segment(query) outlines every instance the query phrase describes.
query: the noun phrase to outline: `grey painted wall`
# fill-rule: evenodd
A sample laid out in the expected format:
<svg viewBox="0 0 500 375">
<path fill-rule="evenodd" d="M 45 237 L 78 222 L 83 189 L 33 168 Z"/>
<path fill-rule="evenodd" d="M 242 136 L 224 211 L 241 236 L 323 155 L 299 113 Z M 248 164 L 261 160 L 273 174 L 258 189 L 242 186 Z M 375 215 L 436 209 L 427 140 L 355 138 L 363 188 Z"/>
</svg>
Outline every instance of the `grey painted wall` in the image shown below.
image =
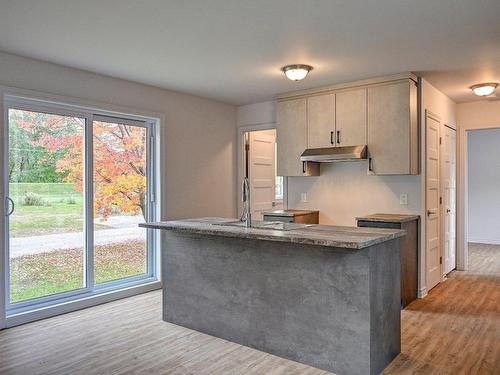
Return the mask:
<svg viewBox="0 0 500 375">
<path fill-rule="evenodd" d="M 468 200 L 469 204 L 468 211 L 468 238 L 470 242 L 491 243 L 500 244 L 500 217 L 498 214 L 500 211 L 500 129 L 487 129 L 469 131 L 467 148 L 468 152 Z"/>
</svg>

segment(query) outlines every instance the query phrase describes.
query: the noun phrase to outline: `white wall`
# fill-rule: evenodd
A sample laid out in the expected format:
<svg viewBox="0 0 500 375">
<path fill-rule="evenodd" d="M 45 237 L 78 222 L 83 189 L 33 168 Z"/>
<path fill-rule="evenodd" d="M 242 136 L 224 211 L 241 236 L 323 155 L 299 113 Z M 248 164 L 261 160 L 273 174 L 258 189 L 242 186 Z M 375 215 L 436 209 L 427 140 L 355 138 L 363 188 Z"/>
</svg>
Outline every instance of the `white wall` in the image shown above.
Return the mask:
<svg viewBox="0 0 500 375">
<path fill-rule="evenodd" d="M 468 135 L 468 203 L 468 238 L 469 242 L 500 244 L 500 159 L 500 129 L 490 129 L 486 130 L 478 130 L 470 131 Z"/>
<path fill-rule="evenodd" d="M 162 141 L 165 151 L 163 163 L 164 200 L 166 209 L 162 213 L 163 219 L 169 219 L 215 215 L 231 217 L 236 214 L 236 187 L 234 183 L 236 172 L 236 107 L 206 99 L 174 92 L 145 85 L 95 74 L 84 71 L 0 52 L 0 85 L 32 90 L 57 95 L 107 103 L 148 111 L 160 112 L 166 116 L 162 129 Z"/>
<path fill-rule="evenodd" d="M 288 177 L 288 201 L 289 207 L 305 209 L 320 209 L 320 223 L 328 224 L 352 226 L 356 225 L 355 217 L 375 213 L 419 213 L 420 207 L 420 176 L 372 176 L 367 174 L 367 162 L 354 162 L 350 163 L 322 164 L 320 177 Z M 399 196 L 402 192 L 408 194 L 408 205 L 399 205 Z M 301 193 L 307 193 L 307 203 L 301 203 Z"/>
<path fill-rule="evenodd" d="M 422 100 L 422 116 L 425 117 L 425 110 L 428 110 L 439 117 L 444 124 L 455 129 L 457 128 L 457 104 L 447 96 L 437 89 L 424 79 L 421 80 Z"/>
<path fill-rule="evenodd" d="M 316 209 L 320 210 L 320 223 L 325 224 L 348 225 L 356 225 L 355 217 L 377 212 L 400 213 L 420 213 L 420 176 L 388 176 L 380 177 L 367 175 L 367 162 L 356 162 L 354 163 L 325 164 L 321 166 L 321 175 L 317 177 L 287 177 L 288 207 L 293 208 Z M 238 107 L 238 126 L 265 123 L 275 123 L 275 101 L 266 102 Z M 405 206 L 399 205 L 399 196 L 402 192 L 408 194 L 409 205 Z M 308 203 L 300 202 L 301 193 L 307 193 Z"/>
</svg>

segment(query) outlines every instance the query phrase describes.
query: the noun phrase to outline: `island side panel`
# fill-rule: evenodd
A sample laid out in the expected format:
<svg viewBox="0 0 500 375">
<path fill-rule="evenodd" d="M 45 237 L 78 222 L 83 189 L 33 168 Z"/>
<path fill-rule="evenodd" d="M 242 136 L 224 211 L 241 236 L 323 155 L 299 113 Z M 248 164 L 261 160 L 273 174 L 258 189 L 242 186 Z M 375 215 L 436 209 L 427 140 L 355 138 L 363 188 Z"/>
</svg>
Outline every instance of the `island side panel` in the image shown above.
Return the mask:
<svg viewBox="0 0 500 375">
<path fill-rule="evenodd" d="M 163 320 L 336 373 L 365 374 L 370 373 L 370 306 L 369 283 L 369 250 L 355 250 L 247 239 L 239 239 L 165 231 L 163 238 L 162 270 L 164 291 L 163 308 Z"/>
<path fill-rule="evenodd" d="M 378 374 L 400 353 L 401 345 L 401 327 L 400 268 L 400 239 L 394 239 L 370 248 L 370 292 L 371 322 L 370 326 L 371 332 L 371 374 Z"/>
</svg>

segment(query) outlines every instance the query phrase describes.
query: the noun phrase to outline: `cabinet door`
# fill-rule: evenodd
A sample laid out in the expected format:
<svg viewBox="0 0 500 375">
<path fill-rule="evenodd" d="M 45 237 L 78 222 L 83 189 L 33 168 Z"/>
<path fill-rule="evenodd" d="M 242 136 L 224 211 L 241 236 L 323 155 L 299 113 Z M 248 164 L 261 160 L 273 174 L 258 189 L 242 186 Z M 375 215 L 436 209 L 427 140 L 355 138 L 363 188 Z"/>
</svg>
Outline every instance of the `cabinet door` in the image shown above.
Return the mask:
<svg viewBox="0 0 500 375">
<path fill-rule="evenodd" d="M 344 146 L 367 145 L 367 88 L 344 91 L 336 93 L 336 106 L 335 104 L 336 114 L 335 120 L 336 128 L 336 142 L 337 146 Z"/>
<path fill-rule="evenodd" d="M 335 94 L 327 94 L 325 95 L 318 95 L 307 98 L 307 120 L 308 142 L 308 148 L 312 148 L 335 147 Z"/>
<path fill-rule="evenodd" d="M 309 175 L 300 160 L 300 156 L 307 147 L 307 129 L 306 98 L 289 100 L 278 102 L 277 107 L 277 174 L 281 176 L 300 176 Z"/>
<path fill-rule="evenodd" d="M 417 125 L 412 120 L 411 108 L 416 107 L 411 103 L 415 98 L 416 87 L 412 81 L 403 81 L 384 85 L 376 86 L 368 88 L 368 150 L 370 159 L 370 170 L 375 174 L 381 175 L 388 174 L 412 174 L 414 170 L 412 164 L 414 147 L 411 143 L 418 142 L 412 138 L 412 127 Z"/>
</svg>

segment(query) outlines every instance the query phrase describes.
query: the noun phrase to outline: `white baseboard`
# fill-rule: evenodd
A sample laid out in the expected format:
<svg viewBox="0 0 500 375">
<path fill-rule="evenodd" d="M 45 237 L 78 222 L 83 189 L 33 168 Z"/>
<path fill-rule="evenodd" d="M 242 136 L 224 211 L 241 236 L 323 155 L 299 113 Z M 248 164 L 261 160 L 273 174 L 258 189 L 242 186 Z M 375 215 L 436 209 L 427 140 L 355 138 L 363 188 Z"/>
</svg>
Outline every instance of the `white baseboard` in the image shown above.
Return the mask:
<svg viewBox="0 0 500 375">
<path fill-rule="evenodd" d="M 500 239 L 484 239 L 472 238 L 468 238 L 468 242 L 471 243 L 490 244 L 500 245 Z"/>
<path fill-rule="evenodd" d="M 427 292 L 427 288 L 425 287 L 423 287 L 418 290 L 417 291 L 417 298 L 421 299 L 425 297 L 428 293 Z"/>
</svg>

